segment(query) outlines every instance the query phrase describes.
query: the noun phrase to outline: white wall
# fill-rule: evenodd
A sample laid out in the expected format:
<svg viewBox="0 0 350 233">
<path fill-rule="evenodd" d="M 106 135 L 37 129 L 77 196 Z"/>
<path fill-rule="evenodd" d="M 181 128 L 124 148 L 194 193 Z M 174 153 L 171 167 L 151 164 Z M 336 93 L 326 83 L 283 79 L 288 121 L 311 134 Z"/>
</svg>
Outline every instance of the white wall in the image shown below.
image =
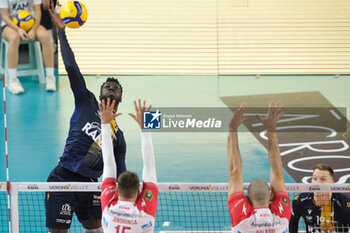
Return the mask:
<svg viewBox="0 0 350 233">
<path fill-rule="evenodd" d="M 89 15 L 87 23 L 80 29 L 67 29 L 67 34 L 81 70 L 85 74 L 282 74 L 339 74 L 350 73 L 350 0 L 123 0 L 81 0 L 88 7 Z M 62 62 L 59 62 L 60 73 L 65 73 Z"/>
</svg>

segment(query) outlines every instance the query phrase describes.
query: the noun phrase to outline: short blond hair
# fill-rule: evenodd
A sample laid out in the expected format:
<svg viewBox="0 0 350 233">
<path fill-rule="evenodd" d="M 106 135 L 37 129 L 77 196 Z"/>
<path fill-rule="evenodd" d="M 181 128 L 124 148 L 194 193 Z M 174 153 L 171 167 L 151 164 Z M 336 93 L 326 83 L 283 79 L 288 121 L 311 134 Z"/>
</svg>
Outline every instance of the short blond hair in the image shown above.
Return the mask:
<svg viewBox="0 0 350 233">
<path fill-rule="evenodd" d="M 323 171 L 328 171 L 333 179 L 334 173 L 334 172 L 332 168 L 328 165 L 323 163 L 318 163 L 318 165 L 317 163 L 313 169 L 314 172 L 317 169 Z"/>
</svg>

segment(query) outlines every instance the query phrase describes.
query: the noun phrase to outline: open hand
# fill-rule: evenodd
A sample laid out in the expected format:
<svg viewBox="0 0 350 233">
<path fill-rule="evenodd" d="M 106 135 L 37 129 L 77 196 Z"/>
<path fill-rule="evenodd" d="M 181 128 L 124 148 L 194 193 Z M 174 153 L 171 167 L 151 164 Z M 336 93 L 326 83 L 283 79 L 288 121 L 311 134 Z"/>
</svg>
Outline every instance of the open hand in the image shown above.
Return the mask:
<svg viewBox="0 0 350 233">
<path fill-rule="evenodd" d="M 64 31 L 65 29 L 65 24 L 63 23 L 59 13 L 57 12 L 56 12 L 53 1 L 52 2 L 51 0 L 50 5 L 49 11 L 52 19 L 55 24 L 60 31 Z M 62 6 L 59 2 L 58 0 L 56 6 L 60 7 Z"/>
<path fill-rule="evenodd" d="M 282 117 L 283 113 L 281 109 L 282 108 L 282 104 L 279 101 L 275 102 L 271 101 L 269 104 L 269 107 L 267 115 L 264 119 L 261 115 L 256 115 L 256 116 L 261 122 L 264 126 L 266 130 L 272 132 L 276 130 L 276 127 L 279 120 Z"/>
<path fill-rule="evenodd" d="M 114 107 L 116 102 L 114 99 L 111 103 L 111 99 L 109 98 L 107 98 L 107 103 L 102 99 L 101 103 L 98 104 L 100 112 L 101 122 L 101 124 L 108 124 L 118 116 L 119 116 L 123 113 L 115 113 L 114 111 Z"/>
<path fill-rule="evenodd" d="M 143 107 L 141 104 L 141 99 L 138 99 L 138 105 L 136 101 L 134 101 L 135 113 L 136 114 L 129 113 L 129 114 L 139 125 L 142 130 L 143 128 L 143 113 L 146 109 L 146 102 L 144 99 L 143 103 Z M 147 111 L 151 111 L 150 110 L 152 106 L 153 105 L 149 105 Z"/>
<path fill-rule="evenodd" d="M 240 107 L 240 108 L 235 111 L 233 116 L 229 124 L 229 131 L 232 132 L 237 132 L 238 126 L 243 123 L 243 122 L 247 120 L 247 117 L 243 117 L 244 111 L 245 113 L 246 105 L 245 103 L 242 103 Z"/>
</svg>

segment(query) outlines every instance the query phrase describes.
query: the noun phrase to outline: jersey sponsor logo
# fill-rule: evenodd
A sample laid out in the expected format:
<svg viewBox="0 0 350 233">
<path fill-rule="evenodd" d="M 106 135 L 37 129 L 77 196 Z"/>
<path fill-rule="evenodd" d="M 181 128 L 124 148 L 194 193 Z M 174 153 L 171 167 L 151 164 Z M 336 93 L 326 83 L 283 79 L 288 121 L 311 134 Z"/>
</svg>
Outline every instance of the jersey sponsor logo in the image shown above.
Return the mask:
<svg viewBox="0 0 350 233">
<path fill-rule="evenodd" d="M 150 190 L 146 190 L 145 195 L 144 193 L 144 198 L 150 201 L 153 199 L 153 192 Z"/>
<path fill-rule="evenodd" d="M 284 205 L 288 206 L 288 200 L 286 198 L 282 197 L 281 196 L 281 201 Z"/>
<path fill-rule="evenodd" d="M 96 142 L 99 137 L 101 132 L 100 124 L 97 122 L 91 122 L 93 123 L 87 122 L 83 128 L 82 129 L 83 132 L 87 135 L 92 138 L 92 140 Z M 102 141 L 100 140 L 98 140 L 98 141 Z"/>
<path fill-rule="evenodd" d="M 244 201 L 243 197 L 242 199 L 238 200 L 236 204 L 235 202 L 234 208 L 236 208 L 240 203 Z"/>
<path fill-rule="evenodd" d="M 71 223 L 71 220 L 60 219 L 56 219 L 57 224 L 58 223 L 69 224 Z"/>
<path fill-rule="evenodd" d="M 243 204 L 242 211 L 245 215 L 247 215 L 247 211 L 246 213 L 247 207 L 246 209 L 245 204 Z"/>
<path fill-rule="evenodd" d="M 301 198 L 300 201 L 303 202 L 303 201 L 311 199 L 311 197 L 304 197 L 306 198 Z"/>
<path fill-rule="evenodd" d="M 312 209 L 309 209 L 307 210 L 309 215 L 312 213 Z"/>
<path fill-rule="evenodd" d="M 71 216 L 71 207 L 68 203 L 64 203 L 66 204 L 62 205 L 62 208 L 60 214 L 63 215 Z"/>
<path fill-rule="evenodd" d="M 140 227 L 144 230 L 151 228 L 153 225 L 152 226 L 152 221 L 149 221 L 149 222 L 141 226 L 143 227 Z"/>
<path fill-rule="evenodd" d="M 283 213 L 284 209 L 281 203 L 279 203 L 279 210 L 281 214 Z"/>
<path fill-rule="evenodd" d="M 299 195 L 298 195 L 294 197 L 294 200 L 297 200 L 299 197 Z"/>
<path fill-rule="evenodd" d="M 106 228 L 108 228 L 109 223 L 105 217 L 103 215 L 102 220 L 102 225 Z"/>
<path fill-rule="evenodd" d="M 114 216 L 113 222 L 120 223 L 118 224 L 123 224 L 136 225 L 137 224 L 137 220 L 131 220 L 115 217 Z"/>
<path fill-rule="evenodd" d="M 112 210 L 111 208 L 109 211 L 112 215 L 120 216 L 120 217 L 135 218 L 140 216 L 137 214 L 130 214 L 122 212 Z"/>
<path fill-rule="evenodd" d="M 350 202 L 347 202 L 347 207 L 349 207 L 350 209 Z"/>
<path fill-rule="evenodd" d="M 119 209 L 128 210 L 131 208 L 124 206 L 119 205 L 121 206 L 118 206 Z"/>
<path fill-rule="evenodd" d="M 264 230 L 257 230 L 256 233 L 275 233 L 275 229 L 266 229 Z"/>
<path fill-rule="evenodd" d="M 18 2 L 12 3 L 12 9 L 16 11 L 26 10 L 29 6 L 29 1 L 26 1 L 22 2 Z"/>
</svg>

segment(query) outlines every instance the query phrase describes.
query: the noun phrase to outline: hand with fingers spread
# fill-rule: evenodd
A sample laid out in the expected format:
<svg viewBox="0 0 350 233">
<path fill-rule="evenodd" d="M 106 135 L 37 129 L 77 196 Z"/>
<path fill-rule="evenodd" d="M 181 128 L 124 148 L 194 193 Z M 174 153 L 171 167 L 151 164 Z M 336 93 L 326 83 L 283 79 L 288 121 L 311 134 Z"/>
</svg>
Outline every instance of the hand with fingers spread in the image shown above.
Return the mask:
<svg viewBox="0 0 350 233">
<path fill-rule="evenodd" d="M 282 108 L 282 104 L 279 101 L 275 102 L 271 101 L 269 104 L 269 107 L 267 115 L 264 119 L 261 115 L 256 115 L 256 116 L 261 122 L 267 130 L 267 131 L 272 132 L 276 130 L 276 127 L 279 120 L 282 117 L 283 113 L 281 109 Z"/>
<path fill-rule="evenodd" d="M 55 7 L 53 1 L 52 2 L 51 0 L 50 5 L 49 11 L 52 19 L 55 24 L 60 31 L 64 31 L 66 26 L 65 25 L 62 21 L 62 20 L 59 13 L 57 11 L 56 13 Z M 61 5 L 58 0 L 57 3 L 56 3 L 58 7 L 61 7 Z"/>
<path fill-rule="evenodd" d="M 103 99 L 98 105 L 99 110 L 100 108 L 101 119 L 101 123 L 103 124 L 107 124 L 109 123 L 116 118 L 116 117 L 121 115 L 121 113 L 116 113 L 114 112 L 115 100 L 112 101 L 112 103 L 110 98 L 107 98 L 107 104 Z"/>
<path fill-rule="evenodd" d="M 247 120 L 247 117 L 243 117 L 244 111 L 245 113 L 246 105 L 245 103 L 242 103 L 240 107 L 240 108 L 235 111 L 233 116 L 229 124 L 229 131 L 232 132 L 237 132 L 238 126 Z"/>
<path fill-rule="evenodd" d="M 138 99 L 138 103 L 135 101 L 134 100 L 135 114 L 129 113 L 129 114 L 139 125 L 142 130 L 143 128 L 143 112 L 146 111 L 146 102 L 144 99 L 143 103 L 143 107 L 141 104 L 141 99 Z M 148 106 L 147 111 L 150 111 L 152 106 L 153 105 L 149 105 L 149 108 Z"/>
</svg>

